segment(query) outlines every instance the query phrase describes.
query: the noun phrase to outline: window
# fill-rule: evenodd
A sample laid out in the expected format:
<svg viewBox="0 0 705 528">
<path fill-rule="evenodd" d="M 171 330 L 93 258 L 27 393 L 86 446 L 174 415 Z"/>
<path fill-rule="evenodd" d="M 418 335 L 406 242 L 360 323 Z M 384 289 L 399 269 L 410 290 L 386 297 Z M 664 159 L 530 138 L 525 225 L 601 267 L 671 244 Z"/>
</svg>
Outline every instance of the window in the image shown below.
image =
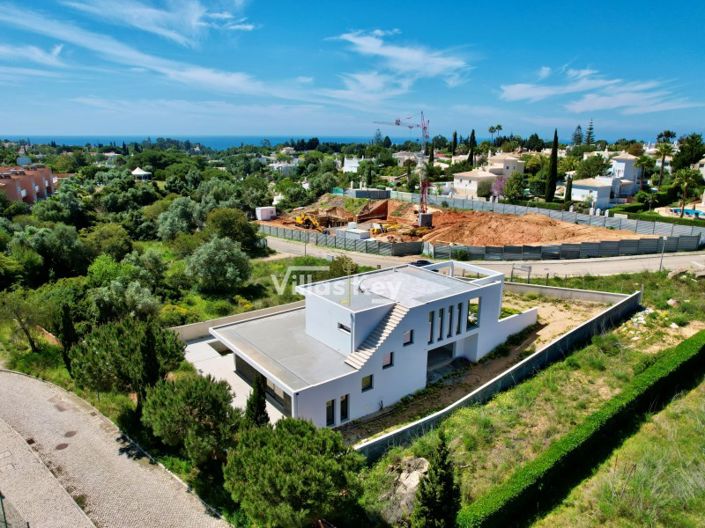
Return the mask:
<svg viewBox="0 0 705 528">
<path fill-rule="evenodd" d="M 338 323 L 338 329 L 349 334 L 351 331 L 350 327 L 343 324 L 342 323 Z"/>
<path fill-rule="evenodd" d="M 443 337 L 443 333 L 445 318 L 445 309 L 440 307 L 439 312 L 439 319 L 438 336 L 438 340 L 442 340 L 444 336 Z"/>
<path fill-rule="evenodd" d="M 364 377 L 363 377 L 361 381 L 361 388 L 362 392 L 364 392 L 372 389 L 373 387 L 373 375 L 369 375 Z"/>
<path fill-rule="evenodd" d="M 349 420 L 349 395 L 347 394 L 340 397 L 340 421 L 343 422 Z"/>
<path fill-rule="evenodd" d="M 433 343 L 434 337 L 434 331 L 435 315 L 435 311 L 431 311 L 429 314 L 429 326 L 430 324 L 429 333 L 429 337 L 428 342 L 429 344 Z"/>
<path fill-rule="evenodd" d="M 462 303 L 458 303 L 457 306 L 457 320 L 456 331 L 456 335 L 460 334 L 462 330 L 461 328 L 462 316 L 462 310 L 463 306 Z"/>
<path fill-rule="evenodd" d="M 331 426 L 335 425 L 335 400 L 330 400 L 326 402 L 326 425 Z"/>
<path fill-rule="evenodd" d="M 407 330 L 403 335 L 403 345 L 406 346 L 412 344 L 413 344 L 414 333 L 413 329 L 411 330 Z"/>
<path fill-rule="evenodd" d="M 449 317 L 448 328 L 447 336 L 448 338 L 452 337 L 453 331 L 453 325 L 454 307 L 452 304 L 448 309 L 448 319 Z"/>
<path fill-rule="evenodd" d="M 382 368 L 385 369 L 393 366 L 394 362 L 394 352 L 390 352 L 384 355 L 383 361 Z"/>
<path fill-rule="evenodd" d="M 475 328 L 479 323 L 480 309 L 480 298 L 468 301 L 467 329 Z"/>
</svg>

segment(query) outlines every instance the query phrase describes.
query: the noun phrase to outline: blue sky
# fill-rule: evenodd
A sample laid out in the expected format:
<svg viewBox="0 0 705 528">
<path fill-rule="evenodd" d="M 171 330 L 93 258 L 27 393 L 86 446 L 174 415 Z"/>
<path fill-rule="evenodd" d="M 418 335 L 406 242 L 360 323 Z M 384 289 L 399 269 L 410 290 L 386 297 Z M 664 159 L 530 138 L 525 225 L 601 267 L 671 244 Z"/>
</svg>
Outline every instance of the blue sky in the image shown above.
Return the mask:
<svg viewBox="0 0 705 528">
<path fill-rule="evenodd" d="M 565 139 L 577 125 L 593 118 L 598 137 L 633 136 L 651 140 L 664 127 L 684 133 L 705 128 L 705 54 L 701 53 L 705 2 L 678 3 L 613 1 L 586 6 L 584 2 L 367 2 L 228 0 L 0 0 L 0 135 L 20 134 L 327 135 L 371 135 L 377 126 L 373 123 L 425 112 L 431 123 L 431 134 L 468 133 L 472 127 L 485 137 L 488 125 L 501 123 L 505 133 L 550 135 L 555 126 Z M 387 135 L 416 138 L 417 132 L 381 126 Z"/>
</svg>

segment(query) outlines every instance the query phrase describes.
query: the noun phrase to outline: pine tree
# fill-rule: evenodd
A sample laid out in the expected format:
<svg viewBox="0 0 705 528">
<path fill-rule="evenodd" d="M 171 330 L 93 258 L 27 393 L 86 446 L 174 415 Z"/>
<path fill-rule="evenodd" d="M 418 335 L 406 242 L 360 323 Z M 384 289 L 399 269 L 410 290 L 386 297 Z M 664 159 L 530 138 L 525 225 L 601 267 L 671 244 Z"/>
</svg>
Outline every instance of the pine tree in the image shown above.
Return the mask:
<svg viewBox="0 0 705 528">
<path fill-rule="evenodd" d="M 475 151 L 477 147 L 477 143 L 475 135 L 475 131 L 473 128 L 468 140 L 468 147 L 469 151 L 468 156 L 468 160 L 473 166 L 474 164 Z"/>
<path fill-rule="evenodd" d="M 460 493 L 459 488 L 454 479 L 454 472 L 444 432 L 442 430 L 439 434 L 439 443 L 431 458 L 429 470 L 421 482 L 417 491 L 416 503 L 411 518 L 411 526 L 415 528 L 452 528 L 456 526 L 456 519 L 460 506 Z"/>
<path fill-rule="evenodd" d="M 245 417 L 245 421 L 250 425 L 258 427 L 263 426 L 269 423 L 269 417 L 266 408 L 266 381 L 264 376 L 258 375 L 253 385 L 253 390 L 246 402 Z"/>
<path fill-rule="evenodd" d="M 65 367 L 71 375 L 71 363 L 69 355 L 69 351 L 78 341 L 78 336 L 74 325 L 69 303 L 64 303 L 61 307 L 61 317 L 59 331 L 59 336 L 62 346 L 62 357 Z"/>
<path fill-rule="evenodd" d="M 558 140 L 557 129 L 554 129 L 554 135 L 549 165 L 549 171 L 546 183 L 545 200 L 547 202 L 552 202 L 555 194 L 558 175 Z"/>
<path fill-rule="evenodd" d="M 458 138 L 457 131 L 454 131 L 452 135 L 451 148 L 451 155 L 455 155 L 458 143 Z"/>
<path fill-rule="evenodd" d="M 432 144 L 429 148 L 429 164 L 432 168 L 434 161 L 434 148 Z"/>
<path fill-rule="evenodd" d="M 140 344 L 140 353 L 142 360 L 142 381 L 140 389 L 138 392 L 138 400 L 137 411 L 140 415 L 142 404 L 146 396 L 147 387 L 154 387 L 161 378 L 159 360 L 157 356 L 157 347 L 156 338 L 153 326 L 154 323 L 147 323 L 145 329 L 143 337 Z"/>
<path fill-rule="evenodd" d="M 591 119 L 588 125 L 585 136 L 585 144 L 589 146 L 593 144 L 595 140 L 594 133 L 593 120 Z"/>
<path fill-rule="evenodd" d="M 572 142 L 574 146 L 582 145 L 583 141 L 583 134 L 581 125 L 578 125 L 575 130 L 572 137 Z"/>
</svg>

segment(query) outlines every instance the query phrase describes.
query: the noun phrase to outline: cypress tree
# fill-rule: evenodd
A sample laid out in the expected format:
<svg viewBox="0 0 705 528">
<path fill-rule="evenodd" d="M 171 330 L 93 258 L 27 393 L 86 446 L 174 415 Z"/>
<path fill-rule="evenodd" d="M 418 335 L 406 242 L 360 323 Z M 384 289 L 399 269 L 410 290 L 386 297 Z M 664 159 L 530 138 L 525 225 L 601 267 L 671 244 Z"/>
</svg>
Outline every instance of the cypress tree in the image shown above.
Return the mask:
<svg viewBox="0 0 705 528">
<path fill-rule="evenodd" d="M 429 164 L 432 168 L 434 161 L 434 148 L 432 144 L 429 148 Z"/>
<path fill-rule="evenodd" d="M 457 131 L 454 131 L 452 135 L 451 150 L 451 155 L 455 155 L 456 149 L 457 149 L 458 141 Z"/>
<path fill-rule="evenodd" d="M 454 528 L 456 524 L 456 519 L 460 506 L 460 493 L 459 488 L 454 479 L 454 470 L 451 460 L 444 432 L 439 431 L 439 443 L 431 458 L 429 470 L 420 483 L 417 493 L 416 502 L 411 519 L 411 526 L 415 528 Z"/>
<path fill-rule="evenodd" d="M 475 149 L 477 148 L 477 143 L 475 135 L 475 131 L 476 130 L 472 129 L 470 136 L 468 140 L 468 147 L 469 149 L 468 160 L 473 166 L 474 164 Z"/>
<path fill-rule="evenodd" d="M 67 302 L 61 305 L 61 317 L 59 331 L 59 336 L 62 346 L 62 358 L 66 368 L 71 375 L 71 363 L 69 354 L 69 350 L 78 342 L 78 336 L 74 325 L 70 307 Z"/>
<path fill-rule="evenodd" d="M 567 177 L 566 180 L 566 187 L 564 201 L 566 203 L 570 203 L 572 200 L 572 177 Z"/>
<path fill-rule="evenodd" d="M 250 425 L 257 427 L 263 426 L 269 423 L 269 417 L 266 408 L 266 384 L 264 376 L 258 374 L 253 385 L 253 390 L 247 400 L 245 414 L 245 421 Z"/>
<path fill-rule="evenodd" d="M 554 129 L 554 136 L 550 158 L 548 178 L 546 182 L 545 199 L 546 202 L 552 202 L 555 194 L 558 175 L 558 140 L 557 129 Z"/>
</svg>

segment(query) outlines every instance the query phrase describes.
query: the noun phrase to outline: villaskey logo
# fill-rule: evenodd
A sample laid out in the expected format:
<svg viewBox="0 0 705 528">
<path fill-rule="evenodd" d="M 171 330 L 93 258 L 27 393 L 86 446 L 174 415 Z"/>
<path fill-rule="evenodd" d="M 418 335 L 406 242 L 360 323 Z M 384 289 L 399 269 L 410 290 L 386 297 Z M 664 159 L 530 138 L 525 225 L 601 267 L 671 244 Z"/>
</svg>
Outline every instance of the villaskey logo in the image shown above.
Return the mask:
<svg viewBox="0 0 705 528">
<path fill-rule="evenodd" d="M 291 288 L 291 293 L 295 293 L 295 288 L 302 285 L 314 283 L 314 273 L 329 272 L 330 266 L 288 266 L 286 272 L 280 281 L 276 275 L 271 275 L 272 282 L 278 295 L 285 295 L 287 287 Z"/>
</svg>

